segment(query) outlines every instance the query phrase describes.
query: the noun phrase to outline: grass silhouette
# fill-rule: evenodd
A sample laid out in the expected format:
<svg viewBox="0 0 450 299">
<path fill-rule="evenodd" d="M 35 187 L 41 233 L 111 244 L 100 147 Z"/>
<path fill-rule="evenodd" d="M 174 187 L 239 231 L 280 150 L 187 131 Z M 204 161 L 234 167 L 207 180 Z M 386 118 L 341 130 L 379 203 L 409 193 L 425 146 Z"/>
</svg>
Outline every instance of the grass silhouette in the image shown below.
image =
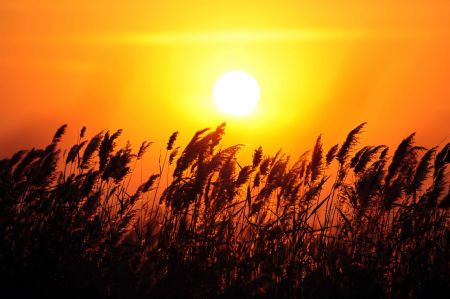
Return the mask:
<svg viewBox="0 0 450 299">
<path fill-rule="evenodd" d="M 152 175 L 135 191 L 131 192 L 129 186 L 132 170 L 150 145 L 147 141 L 135 153 L 129 144 L 117 150 L 116 142 L 122 132 L 102 132 L 87 140 L 84 127 L 76 144 L 64 155 L 58 147 L 67 126 L 62 126 L 46 148 L 18 152 L 11 157 L 0 161 L 0 290 L 2 297 L 115 298 L 401 298 L 443 298 L 450 293 L 450 249 L 449 216 L 450 198 L 446 167 L 450 160 L 450 145 L 428 149 L 414 144 L 414 133 L 404 139 L 393 153 L 385 145 L 357 147 L 364 123 L 350 132 L 343 143 L 324 151 L 320 135 L 313 149 L 296 160 L 280 151 L 274 155 L 265 155 L 261 147 L 255 150 L 251 165 L 241 165 L 236 161 L 241 145 L 223 148 L 221 142 L 225 129 L 225 123 L 213 130 L 205 129 L 197 132 L 183 150 L 176 146 L 177 131 L 170 137 L 158 173 Z"/>
</svg>

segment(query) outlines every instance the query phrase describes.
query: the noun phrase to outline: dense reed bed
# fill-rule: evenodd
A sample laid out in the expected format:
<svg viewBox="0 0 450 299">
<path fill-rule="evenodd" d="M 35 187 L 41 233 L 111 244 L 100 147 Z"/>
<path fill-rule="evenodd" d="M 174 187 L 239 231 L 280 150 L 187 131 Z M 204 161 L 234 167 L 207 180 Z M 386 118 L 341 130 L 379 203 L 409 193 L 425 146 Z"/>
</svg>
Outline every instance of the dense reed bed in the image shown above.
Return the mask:
<svg viewBox="0 0 450 299">
<path fill-rule="evenodd" d="M 450 145 L 428 149 L 414 144 L 414 134 L 406 137 L 395 150 L 382 145 L 359 145 L 357 140 L 366 124 L 361 124 L 350 132 L 342 144 L 324 150 L 320 135 L 312 150 L 295 157 L 278 152 L 274 155 L 267 155 L 261 147 L 255 150 L 251 164 L 241 165 L 237 158 L 241 145 L 226 147 L 221 143 L 225 128 L 224 123 L 214 130 L 205 129 L 197 132 L 183 150 L 176 146 L 177 132 L 171 136 L 159 162 L 159 172 L 150 176 L 133 192 L 129 187 L 132 171 L 151 144 L 145 141 L 136 152 L 128 145 L 118 149 L 116 143 L 122 132 L 103 132 L 86 139 L 84 127 L 75 145 L 63 152 L 58 146 L 67 126 L 62 126 L 46 148 L 21 151 L 0 162 L 0 297 L 119 298 L 396 298 L 443 298 L 450 293 L 450 253 L 449 212 L 450 202 L 447 166 L 450 160 Z"/>
</svg>

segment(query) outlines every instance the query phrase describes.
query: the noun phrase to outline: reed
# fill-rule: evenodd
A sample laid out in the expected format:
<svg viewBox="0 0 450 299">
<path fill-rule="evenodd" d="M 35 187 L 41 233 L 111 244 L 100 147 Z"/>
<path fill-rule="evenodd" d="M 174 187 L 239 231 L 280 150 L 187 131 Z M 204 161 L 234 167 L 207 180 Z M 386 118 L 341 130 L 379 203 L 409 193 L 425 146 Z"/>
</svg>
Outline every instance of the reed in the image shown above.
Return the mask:
<svg viewBox="0 0 450 299">
<path fill-rule="evenodd" d="M 224 123 L 213 129 L 199 130 L 183 150 L 175 145 L 178 132 L 172 133 L 159 160 L 159 173 L 153 174 L 135 190 L 129 188 L 131 177 L 151 143 L 144 141 L 136 153 L 129 143 L 118 149 L 116 143 L 123 131 L 101 132 L 86 140 L 85 126 L 64 160 L 59 145 L 67 126 L 59 127 L 47 148 L 20 151 L 0 162 L 0 293 L 18 297 L 173 298 L 426 298 L 444 298 L 450 292 L 449 186 L 447 165 L 450 161 L 449 146 L 427 149 L 414 145 L 414 133 L 399 143 L 391 159 L 386 145 L 358 146 L 358 138 L 364 127 L 365 122 L 349 132 L 341 147 L 334 145 L 325 153 L 320 135 L 312 149 L 295 160 L 281 151 L 269 156 L 261 147 L 255 149 L 250 165 L 238 163 L 241 144 L 223 148 Z M 330 173 L 337 168 L 337 176 Z"/>
</svg>

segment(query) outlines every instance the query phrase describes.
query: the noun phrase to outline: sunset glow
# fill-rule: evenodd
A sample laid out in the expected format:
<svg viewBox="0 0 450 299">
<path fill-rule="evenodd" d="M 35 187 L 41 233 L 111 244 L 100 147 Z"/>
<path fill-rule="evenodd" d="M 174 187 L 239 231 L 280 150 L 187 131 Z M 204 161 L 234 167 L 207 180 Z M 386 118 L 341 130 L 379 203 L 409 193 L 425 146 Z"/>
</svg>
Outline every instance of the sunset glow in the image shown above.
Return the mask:
<svg viewBox="0 0 450 299">
<path fill-rule="evenodd" d="M 382 135 L 390 145 L 415 128 L 420 140 L 429 145 L 441 142 L 450 130 L 448 119 L 450 91 L 447 72 L 450 67 L 450 5 L 445 1 L 432 2 L 412 1 L 408 6 L 400 2 L 384 1 L 375 3 L 346 0 L 339 5 L 330 1 L 284 1 L 279 3 L 255 0 L 218 2 L 190 1 L 134 1 L 130 4 L 100 0 L 71 3 L 58 1 L 6 0 L 0 6 L 0 96 L 3 111 L 0 123 L 0 152 L 10 154 L 18 147 L 29 147 L 44 140 L 61 123 L 70 123 L 69 134 L 75 134 L 76 128 L 86 125 L 94 130 L 110 127 L 123 128 L 133 144 L 151 136 L 155 141 L 163 139 L 174 130 L 181 129 L 180 138 L 186 138 L 199 128 L 227 121 L 229 129 L 228 142 L 242 142 L 256 146 L 262 143 L 274 152 L 282 142 L 284 148 L 293 153 L 313 142 L 319 132 L 334 142 L 349 128 L 362 121 L 368 121 L 368 140 L 376 143 Z M 212 94 L 215 82 L 225 71 L 242 69 L 256 78 L 261 89 L 261 99 L 254 111 L 244 117 L 226 113 L 218 108 Z M 297 138 L 289 138 L 279 132 L 293 132 Z M 153 123 L 158 124 L 158 130 L 153 130 Z M 26 133 L 28 138 L 17 138 Z"/>
</svg>

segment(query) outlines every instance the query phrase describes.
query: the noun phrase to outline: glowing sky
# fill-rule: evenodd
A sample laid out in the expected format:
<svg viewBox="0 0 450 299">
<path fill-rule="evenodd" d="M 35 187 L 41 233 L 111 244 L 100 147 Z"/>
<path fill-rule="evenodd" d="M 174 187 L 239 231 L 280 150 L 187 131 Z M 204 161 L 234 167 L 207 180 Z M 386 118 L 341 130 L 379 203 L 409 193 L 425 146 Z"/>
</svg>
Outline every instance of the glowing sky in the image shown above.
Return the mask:
<svg viewBox="0 0 450 299">
<path fill-rule="evenodd" d="M 329 144 L 342 141 L 349 130 L 364 121 L 368 122 L 365 142 L 395 144 L 412 131 L 417 131 L 420 144 L 431 145 L 449 141 L 450 125 L 450 1 L 444 1 L 241 1 L 137 1 L 85 0 L 71 1 L 49 0 L 1 0 L 0 8 L 0 155 L 10 154 L 19 148 L 44 145 L 61 123 L 68 123 L 73 136 L 82 125 L 86 125 L 91 133 L 98 130 L 123 128 L 125 136 L 135 144 L 144 139 L 157 141 L 157 148 L 163 147 L 171 132 L 179 130 L 184 141 L 191 137 L 195 130 L 205 127 L 214 127 L 224 120 L 228 122 L 227 143 L 244 143 L 255 149 L 260 143 L 271 152 L 282 146 L 293 154 L 313 145 L 316 136 L 321 133 Z M 212 86 L 221 73 L 231 69 L 242 69 L 254 75 L 261 87 L 261 102 L 255 114 L 245 118 L 228 117 L 216 110 L 212 98 Z"/>
</svg>

